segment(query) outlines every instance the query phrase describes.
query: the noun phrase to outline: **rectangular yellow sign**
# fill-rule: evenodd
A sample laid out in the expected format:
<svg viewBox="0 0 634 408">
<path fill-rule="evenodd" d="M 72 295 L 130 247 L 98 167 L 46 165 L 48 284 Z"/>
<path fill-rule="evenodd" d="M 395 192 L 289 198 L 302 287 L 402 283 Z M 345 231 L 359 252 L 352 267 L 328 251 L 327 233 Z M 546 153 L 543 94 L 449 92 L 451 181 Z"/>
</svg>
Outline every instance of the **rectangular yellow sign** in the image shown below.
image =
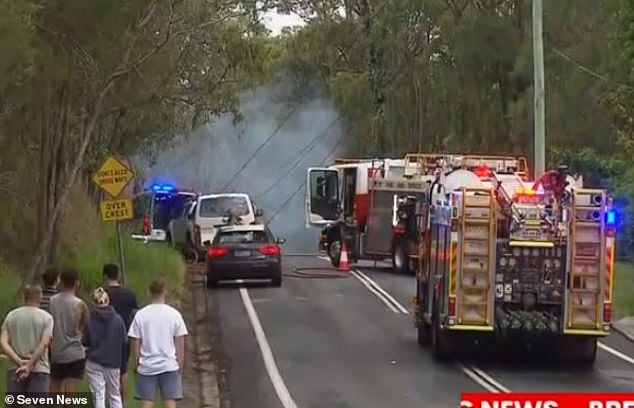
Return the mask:
<svg viewBox="0 0 634 408">
<path fill-rule="evenodd" d="M 101 217 L 104 222 L 126 220 L 133 219 L 133 204 L 131 199 L 117 199 L 115 200 L 104 200 L 100 202 Z"/>
</svg>

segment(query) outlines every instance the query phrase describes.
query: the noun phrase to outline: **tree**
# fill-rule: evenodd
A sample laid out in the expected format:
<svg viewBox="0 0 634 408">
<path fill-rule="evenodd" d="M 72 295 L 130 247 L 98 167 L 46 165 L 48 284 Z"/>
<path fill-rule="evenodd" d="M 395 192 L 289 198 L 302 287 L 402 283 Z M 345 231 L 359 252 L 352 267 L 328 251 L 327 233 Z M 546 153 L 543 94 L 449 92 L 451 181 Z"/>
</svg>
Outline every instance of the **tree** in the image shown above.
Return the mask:
<svg viewBox="0 0 634 408">
<path fill-rule="evenodd" d="M 65 0 L 47 1 L 35 5 L 25 0 L 1 0 L 10 13 L 0 20 L 0 33 L 8 32 L 17 40 L 8 51 L 8 63 L 0 66 L 8 79 L 0 84 L 0 91 L 7 101 L 3 109 L 13 114 L 0 116 L 0 143 L 16 156 L 3 155 L 0 168 L 14 168 L 21 163 L 38 163 L 38 168 L 18 167 L 20 180 L 35 179 L 30 188 L 13 189 L 22 202 L 37 203 L 34 207 L 22 208 L 24 221 L 37 213 L 36 234 L 24 234 L 28 241 L 15 244 L 24 248 L 38 247 L 37 257 L 26 279 L 33 277 L 43 265 L 53 260 L 58 248 L 61 223 L 70 193 L 77 180 L 91 173 L 105 153 L 132 154 L 162 145 L 207 121 L 217 113 L 234 111 L 237 94 L 263 78 L 262 60 L 266 55 L 258 38 L 249 34 L 258 29 L 247 16 L 254 10 L 220 1 L 186 0 L 155 1 L 151 0 L 113 0 L 95 3 Z"/>
</svg>

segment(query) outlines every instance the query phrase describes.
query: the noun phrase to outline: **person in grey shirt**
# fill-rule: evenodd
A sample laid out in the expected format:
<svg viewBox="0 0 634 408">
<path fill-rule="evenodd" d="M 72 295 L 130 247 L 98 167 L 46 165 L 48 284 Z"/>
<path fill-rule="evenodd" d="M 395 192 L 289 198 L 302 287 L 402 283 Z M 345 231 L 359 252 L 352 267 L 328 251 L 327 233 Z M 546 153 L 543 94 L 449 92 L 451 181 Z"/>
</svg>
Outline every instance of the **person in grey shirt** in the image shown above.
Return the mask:
<svg viewBox="0 0 634 408">
<path fill-rule="evenodd" d="M 79 384 L 84 374 L 86 356 L 85 349 L 82 343 L 82 333 L 87 321 L 88 311 L 86 304 L 76 294 L 79 287 L 79 281 L 78 272 L 74 269 L 64 269 L 60 275 L 61 291 L 50 299 L 49 311 L 53 318 L 55 323 L 51 348 L 51 392 L 73 393 L 78 391 Z"/>
<path fill-rule="evenodd" d="M 7 392 L 16 393 L 37 393 L 48 392 L 50 371 L 49 360 L 47 351 L 50 343 L 54 325 L 52 316 L 40 308 L 40 304 L 42 296 L 42 288 L 38 285 L 24 287 L 24 305 L 13 310 L 8 313 L 2 324 L 0 336 L 0 345 L 4 353 L 9 359 L 9 369 L 7 373 Z"/>
</svg>

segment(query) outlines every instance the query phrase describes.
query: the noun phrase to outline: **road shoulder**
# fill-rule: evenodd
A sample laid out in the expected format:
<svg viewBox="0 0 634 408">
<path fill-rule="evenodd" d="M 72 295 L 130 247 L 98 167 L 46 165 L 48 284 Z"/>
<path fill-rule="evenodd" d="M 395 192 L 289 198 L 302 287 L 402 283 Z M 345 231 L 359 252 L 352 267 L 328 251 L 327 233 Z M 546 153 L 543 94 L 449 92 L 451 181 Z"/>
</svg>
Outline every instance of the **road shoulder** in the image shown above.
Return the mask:
<svg viewBox="0 0 634 408">
<path fill-rule="evenodd" d="M 218 382 L 218 369 L 213 357 L 213 351 L 214 345 L 212 323 L 209 318 L 210 312 L 206 294 L 206 287 L 203 275 L 198 273 L 190 267 L 188 271 L 188 275 L 183 306 L 184 317 L 190 332 L 188 338 L 185 368 L 183 375 L 185 397 L 182 406 L 208 408 L 221 408 Z"/>
<path fill-rule="evenodd" d="M 634 317 L 626 317 L 614 323 L 613 326 L 614 330 L 618 332 L 631 341 L 634 342 Z"/>
</svg>

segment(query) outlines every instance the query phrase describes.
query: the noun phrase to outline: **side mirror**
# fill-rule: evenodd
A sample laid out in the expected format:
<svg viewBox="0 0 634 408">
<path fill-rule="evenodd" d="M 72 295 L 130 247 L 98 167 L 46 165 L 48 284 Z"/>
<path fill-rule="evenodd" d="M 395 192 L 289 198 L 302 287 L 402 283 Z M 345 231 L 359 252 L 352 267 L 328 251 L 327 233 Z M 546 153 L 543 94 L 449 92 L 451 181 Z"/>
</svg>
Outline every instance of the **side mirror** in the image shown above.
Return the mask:
<svg viewBox="0 0 634 408">
<path fill-rule="evenodd" d="M 285 243 L 286 241 L 286 239 L 284 238 L 277 238 L 276 240 L 277 244 L 280 244 L 281 245 Z"/>
<path fill-rule="evenodd" d="M 261 217 L 265 214 L 264 213 L 263 209 L 259 208 L 257 208 L 255 212 L 255 216 L 257 217 Z"/>
</svg>

